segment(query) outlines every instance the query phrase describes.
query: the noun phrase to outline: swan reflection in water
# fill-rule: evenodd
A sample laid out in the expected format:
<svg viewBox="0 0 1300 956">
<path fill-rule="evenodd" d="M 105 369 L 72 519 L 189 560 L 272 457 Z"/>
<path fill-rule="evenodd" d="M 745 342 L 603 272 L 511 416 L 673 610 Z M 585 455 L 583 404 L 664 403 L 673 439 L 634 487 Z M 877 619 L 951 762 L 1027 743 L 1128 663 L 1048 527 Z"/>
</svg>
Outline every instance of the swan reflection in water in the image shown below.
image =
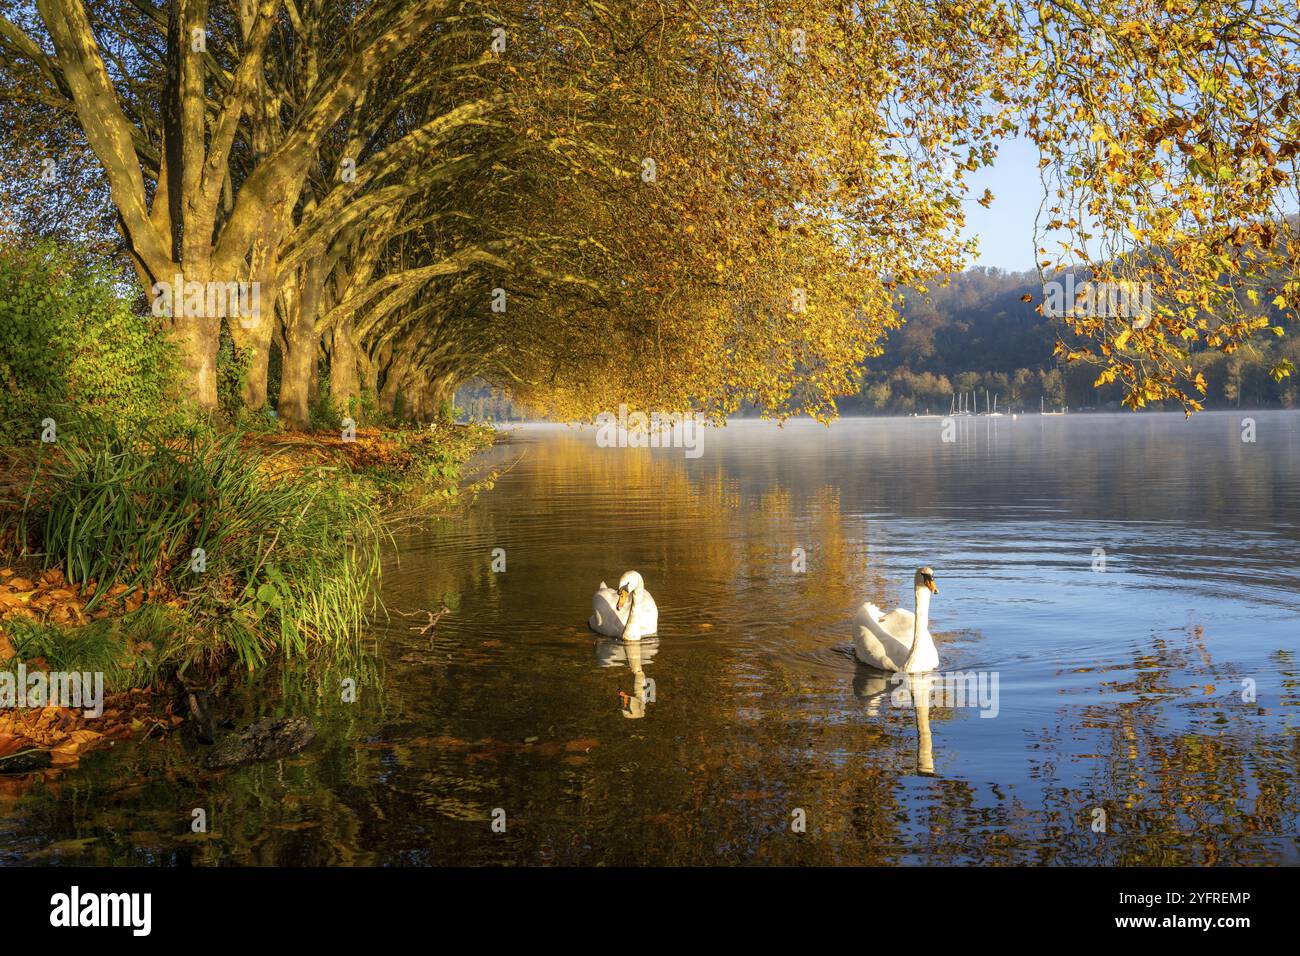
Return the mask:
<svg viewBox="0 0 1300 956">
<path fill-rule="evenodd" d="M 596 658 L 601 667 L 617 667 L 626 664 L 632 673 L 631 690 L 627 691 L 619 690 L 618 697 L 620 710 L 627 719 L 640 719 L 646 715 L 647 705 L 655 702 L 654 681 L 645 675 L 644 666 L 650 663 L 658 649 L 658 641 L 652 638 L 631 642 L 619 640 L 600 640 L 595 643 Z"/>
<path fill-rule="evenodd" d="M 913 712 L 917 736 L 916 757 L 917 774 L 932 777 L 935 773 L 929 713 L 934 677 L 932 673 L 902 673 L 888 674 L 872 668 L 858 667 L 853 678 L 854 695 L 865 700 L 867 713 L 872 716 L 880 715 L 882 701 L 888 701 L 898 708 L 909 707 Z"/>
</svg>

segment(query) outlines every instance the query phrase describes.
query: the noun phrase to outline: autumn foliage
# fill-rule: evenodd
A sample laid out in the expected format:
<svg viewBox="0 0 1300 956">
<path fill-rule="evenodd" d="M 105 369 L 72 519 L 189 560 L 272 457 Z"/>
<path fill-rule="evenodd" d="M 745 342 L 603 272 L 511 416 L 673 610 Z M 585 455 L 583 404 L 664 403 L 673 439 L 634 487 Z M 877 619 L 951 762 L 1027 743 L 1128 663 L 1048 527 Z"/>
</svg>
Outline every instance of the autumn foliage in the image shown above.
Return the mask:
<svg viewBox="0 0 1300 956">
<path fill-rule="evenodd" d="M 1012 136 L 1029 137 L 1040 149 L 1042 206 L 1037 243 L 1045 282 L 1069 268 L 1150 293 L 1153 314 L 1140 317 L 1073 308 L 1062 314 L 1061 360 L 1095 365 L 1098 383 L 1121 382 L 1131 407 L 1168 400 L 1196 410 L 1205 387 L 1192 356 L 1198 349 L 1232 353 L 1257 336 L 1283 333 L 1269 313 L 1295 314 L 1297 237 L 1282 215 L 1296 206 L 1297 27 L 1294 6 L 1278 0 L 1129 0 L 1013 2 L 1002 0 L 722 0 L 608 5 L 579 1 L 449 4 L 445 0 L 295 5 L 275 0 L 39 0 L 36 11 L 10 0 L 0 26 L 4 136 L 22 149 L 28 182 L 51 156 L 84 181 L 88 202 L 108 202 L 142 286 L 178 271 L 209 281 L 259 281 L 268 304 L 266 322 L 229 330 L 253 358 L 243 400 L 255 409 L 267 401 L 266 370 L 273 352 L 281 363 L 280 415 L 302 425 L 319 369 L 347 408 L 365 393 L 426 419 L 471 375 L 508 389 L 535 409 L 580 418 L 621 404 L 724 415 L 749 402 L 776 414 L 833 415 L 833 398 L 857 390 L 857 370 L 899 323 L 900 298 L 959 270 L 971 249 L 960 239 L 966 205 L 998 198 L 971 195 L 967 180 Z M 172 321 L 195 401 L 213 407 L 219 320 Z M 18 232 L 39 218 L 30 203 L 10 202 Z"/>
</svg>

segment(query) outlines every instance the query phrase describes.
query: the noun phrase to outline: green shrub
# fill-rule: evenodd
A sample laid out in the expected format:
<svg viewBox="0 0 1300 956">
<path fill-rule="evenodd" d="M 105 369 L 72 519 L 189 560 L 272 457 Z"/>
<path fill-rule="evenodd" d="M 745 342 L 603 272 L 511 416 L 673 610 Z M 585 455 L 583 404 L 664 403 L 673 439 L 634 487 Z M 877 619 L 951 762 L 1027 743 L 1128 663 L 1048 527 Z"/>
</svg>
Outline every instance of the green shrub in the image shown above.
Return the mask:
<svg viewBox="0 0 1300 956">
<path fill-rule="evenodd" d="M 447 423 L 456 423 L 464 414 L 464 410 L 456 406 L 453 399 L 448 398 L 441 401 L 438 412 L 438 420 Z"/>
<path fill-rule="evenodd" d="M 158 318 L 137 314 L 127 297 L 130 288 L 106 261 L 48 242 L 25 247 L 0 247 L 0 441 L 38 437 L 44 418 L 94 419 L 130 432 L 161 424 L 180 425 L 184 414 L 177 399 L 177 358 Z"/>
<path fill-rule="evenodd" d="M 137 436 L 106 427 L 97 434 L 83 428 L 44 457 L 39 495 L 24 505 L 17 528 L 19 540 L 38 541 L 48 564 L 61 567 L 70 581 L 97 583 L 87 609 L 95 607 L 114 583 L 177 596 L 185 608 L 186 631 L 180 656 L 184 661 L 221 659 L 234 655 L 251 670 L 276 654 L 296 657 L 328 645 L 354 646 L 373 605 L 383 529 L 374 491 L 341 468 L 297 465 L 246 447 L 241 435 L 196 428 L 165 439 L 150 431 Z"/>
<path fill-rule="evenodd" d="M 347 416 L 340 403 L 335 400 L 331 392 L 328 373 L 320 372 L 316 399 L 311 404 L 309 410 L 309 426 L 314 431 L 338 431 L 342 426 L 342 420 Z"/>
</svg>

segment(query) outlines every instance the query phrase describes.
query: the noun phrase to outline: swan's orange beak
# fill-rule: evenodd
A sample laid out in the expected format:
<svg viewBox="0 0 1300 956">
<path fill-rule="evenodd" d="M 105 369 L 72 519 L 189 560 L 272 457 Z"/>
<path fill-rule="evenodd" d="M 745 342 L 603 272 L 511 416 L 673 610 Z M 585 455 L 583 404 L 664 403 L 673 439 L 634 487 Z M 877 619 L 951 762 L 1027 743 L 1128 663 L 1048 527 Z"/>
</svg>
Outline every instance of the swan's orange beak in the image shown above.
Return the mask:
<svg viewBox="0 0 1300 956">
<path fill-rule="evenodd" d="M 621 610 L 628 597 L 628 591 L 621 588 L 618 592 L 618 598 L 616 604 L 616 610 Z"/>
<path fill-rule="evenodd" d="M 932 577 L 926 577 L 924 580 L 926 587 L 933 593 L 937 594 L 938 590 L 937 585 Z"/>
</svg>

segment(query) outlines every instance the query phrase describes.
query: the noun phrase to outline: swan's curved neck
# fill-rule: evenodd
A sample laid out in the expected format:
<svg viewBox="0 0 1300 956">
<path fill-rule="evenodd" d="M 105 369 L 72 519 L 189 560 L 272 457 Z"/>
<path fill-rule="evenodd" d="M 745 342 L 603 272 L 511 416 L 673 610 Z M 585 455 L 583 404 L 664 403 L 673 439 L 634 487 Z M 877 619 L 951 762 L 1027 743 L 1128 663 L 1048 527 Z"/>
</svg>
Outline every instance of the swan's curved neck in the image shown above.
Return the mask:
<svg viewBox="0 0 1300 956">
<path fill-rule="evenodd" d="M 922 647 L 932 647 L 932 641 L 928 629 L 928 616 L 931 594 L 928 588 L 923 585 L 918 585 L 915 590 L 915 610 L 913 640 L 907 663 L 911 661 Z"/>
</svg>

